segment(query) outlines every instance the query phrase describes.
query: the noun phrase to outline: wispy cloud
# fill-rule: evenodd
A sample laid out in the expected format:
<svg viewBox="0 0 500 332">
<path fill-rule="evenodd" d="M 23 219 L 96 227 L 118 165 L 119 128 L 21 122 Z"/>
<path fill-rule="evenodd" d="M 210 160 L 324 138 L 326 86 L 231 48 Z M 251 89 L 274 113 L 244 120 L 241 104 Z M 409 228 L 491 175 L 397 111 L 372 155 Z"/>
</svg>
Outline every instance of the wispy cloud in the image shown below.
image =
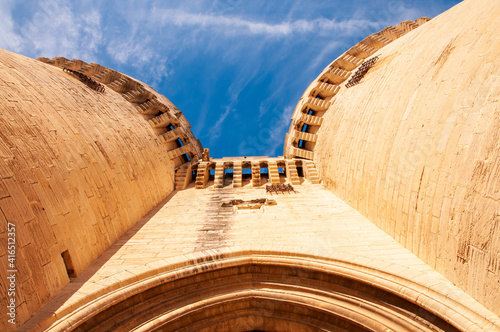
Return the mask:
<svg viewBox="0 0 500 332">
<path fill-rule="evenodd" d="M 234 112 L 234 109 L 229 106 L 227 106 L 224 112 L 219 118 L 216 122 L 209 130 L 209 143 L 211 146 L 215 145 L 220 136 L 221 136 L 222 130 L 223 125 L 230 113 Z"/>
<path fill-rule="evenodd" d="M 26 53 L 32 56 L 43 56 L 50 57 L 57 56 L 78 57 L 84 60 L 96 60 L 98 46 L 103 42 L 100 23 L 101 17 L 97 10 L 91 9 L 76 13 L 73 10 L 70 2 L 65 0 L 45 0 L 32 5 L 33 12 L 31 17 L 23 23 L 14 24 L 12 19 L 11 6 L 3 7 L 0 13 L 0 26 L 2 30 L 2 37 L 0 37 L 0 46 L 14 51 Z"/>
<path fill-rule="evenodd" d="M 335 31 L 346 33 L 350 33 L 361 27 L 365 27 L 374 23 L 372 21 L 361 19 L 354 19 L 338 21 L 334 19 L 330 19 L 320 18 L 312 20 L 297 20 L 289 22 L 271 23 L 248 20 L 240 17 L 232 16 L 208 14 L 186 12 L 178 9 L 157 9 L 152 11 L 151 20 L 158 24 L 171 24 L 183 27 L 190 26 L 194 26 L 205 29 L 213 28 L 216 29 L 223 29 L 224 33 L 231 34 L 250 34 L 274 36 L 286 36 L 298 33 L 309 33 L 314 31 L 316 33 L 325 33 Z"/>
<path fill-rule="evenodd" d="M 269 144 L 265 146 L 264 155 L 273 156 L 282 152 L 277 150 L 277 148 L 283 145 L 285 135 L 290 125 L 290 119 L 293 112 L 295 106 L 290 105 L 285 107 L 281 113 L 276 114 L 273 123 L 273 129 L 270 133 Z"/>
<path fill-rule="evenodd" d="M 335 50 L 340 49 L 342 53 L 353 45 L 348 45 L 339 40 L 340 41 L 334 41 L 325 45 L 316 55 L 310 62 L 306 70 L 306 71 L 311 72 L 309 71 L 314 71 L 319 73 L 323 68 L 320 68 L 321 64 L 324 68 L 325 62 L 332 62 L 331 55 Z"/>
<path fill-rule="evenodd" d="M 3 31 L 0 35 L 0 47 L 11 50 L 19 53 L 22 49 L 22 37 L 18 33 L 14 31 L 14 23 L 12 18 L 10 14 L 11 7 L 12 5 L 12 1 L 0 0 L 0 8 L 3 8 L 0 11 L 0 31 Z"/>
<path fill-rule="evenodd" d="M 78 2 L 67 0 L 0 0 L 0 47 L 32 57 L 45 56 L 62 56 L 96 62 L 132 76 L 150 85 L 173 101 L 191 121 L 193 132 L 206 143 L 213 145 L 215 155 L 256 153 L 274 155 L 282 144 L 294 106 L 307 86 L 329 62 L 367 35 L 403 20 L 425 15 L 432 17 L 456 0 L 424 0 L 416 2 L 376 0 L 357 7 L 339 0 L 316 3 L 313 7 L 308 0 L 265 1 L 219 0 L 125 1 L 111 0 L 107 1 L 89 0 Z M 238 141 L 246 142 L 245 149 L 238 147 Z"/>
</svg>

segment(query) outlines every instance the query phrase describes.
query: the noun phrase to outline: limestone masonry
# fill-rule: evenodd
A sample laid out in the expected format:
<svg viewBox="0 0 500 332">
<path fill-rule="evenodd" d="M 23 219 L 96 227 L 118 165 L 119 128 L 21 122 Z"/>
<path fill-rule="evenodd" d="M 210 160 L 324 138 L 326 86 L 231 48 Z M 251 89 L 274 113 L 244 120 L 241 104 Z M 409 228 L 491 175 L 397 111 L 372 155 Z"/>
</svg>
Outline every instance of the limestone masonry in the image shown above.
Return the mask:
<svg viewBox="0 0 500 332">
<path fill-rule="evenodd" d="M 191 131 L 189 122 L 175 105 L 146 84 L 98 64 L 58 57 L 31 59 L 0 49 L 0 296 L 2 305 L 0 331 L 500 331 L 500 35 L 500 3 L 496 0 L 466 0 L 436 18 L 402 22 L 363 39 L 325 68 L 305 91 L 293 114 L 282 157 L 259 156 L 213 158 Z"/>
</svg>

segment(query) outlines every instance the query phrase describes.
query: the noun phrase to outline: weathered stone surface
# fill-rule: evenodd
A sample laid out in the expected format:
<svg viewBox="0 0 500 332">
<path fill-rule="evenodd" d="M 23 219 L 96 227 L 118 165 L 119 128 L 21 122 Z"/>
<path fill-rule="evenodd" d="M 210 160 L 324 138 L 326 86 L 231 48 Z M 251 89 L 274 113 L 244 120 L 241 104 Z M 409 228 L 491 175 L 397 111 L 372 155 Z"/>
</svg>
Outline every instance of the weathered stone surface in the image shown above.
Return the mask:
<svg viewBox="0 0 500 332">
<path fill-rule="evenodd" d="M 0 102 L 2 106 L 0 117 L 0 245 L 0 277 L 2 281 L 1 304 L 5 303 L 8 295 L 2 290 L 7 271 L 7 245 L 6 226 L 8 221 L 16 225 L 17 248 L 15 266 L 18 271 L 16 292 L 18 309 L 16 320 L 18 324 L 24 322 L 67 284 L 69 279 L 61 253 L 68 250 L 76 275 L 80 273 L 125 232 L 173 190 L 174 163 L 168 158 L 167 151 L 150 126 L 132 104 L 110 89 L 103 93 L 93 90 L 60 69 L 0 49 Z M 6 327 L 6 319 L 2 317 L 0 326 Z"/>
<path fill-rule="evenodd" d="M 314 150 L 314 159 L 326 186 L 438 271 L 496 313 L 500 315 L 500 173 L 500 122 L 498 98 L 500 94 L 500 36 L 497 28 L 500 24 L 500 1 L 468 1 L 462 3 L 376 52 L 380 58 L 357 86 L 338 91 L 335 102 L 324 115 Z"/>
<path fill-rule="evenodd" d="M 232 331 L 236 330 L 315 331 L 414 331 L 500 331 L 499 246 L 500 155 L 498 95 L 500 6 L 496 1 L 468 0 L 430 22 L 425 18 L 401 23 L 369 36 L 332 62 L 307 89 L 297 106 L 285 142 L 285 157 L 227 157 L 213 160 L 190 131 L 190 123 L 170 101 L 139 81 L 100 65 L 62 58 L 32 60 L 0 50 L 0 259 L 0 279 L 7 280 L 7 223 L 16 224 L 17 326 L 20 331 L 158 330 L 167 331 Z M 0 294 L 3 304 L 8 296 L 2 280 Z M 0 329 L 13 329 L 2 319 Z"/>
<path fill-rule="evenodd" d="M 295 287 L 315 287 L 316 273 L 312 269 L 316 259 L 322 260 L 321 269 L 327 271 L 339 262 L 355 263 L 343 272 L 350 276 L 349 270 L 360 272 L 369 268 L 371 275 L 402 286 L 416 282 L 413 288 L 423 301 L 424 293 L 438 292 L 432 296 L 436 302 L 427 309 L 433 312 L 441 312 L 440 301 L 448 297 L 454 299 L 445 306 L 456 314 L 452 321 L 462 327 L 471 324 L 480 330 L 500 322 L 478 303 L 465 293 L 457 288 L 368 220 L 321 185 L 304 182 L 292 193 L 266 193 L 265 186 L 256 188 L 249 182 L 241 188 L 234 188 L 229 184 L 217 189 L 211 180 L 205 189 L 195 189 L 193 184 L 187 189 L 174 193 L 115 243 L 81 276 L 77 278 L 38 315 L 22 328 L 38 330 L 35 325 L 45 328 L 52 324 L 55 331 L 74 315 L 84 315 L 85 310 L 94 315 L 103 310 L 98 307 L 84 308 L 92 301 L 105 303 L 107 294 L 118 293 L 122 299 L 134 296 L 134 282 L 157 277 L 165 281 L 172 280 L 173 285 L 149 291 L 167 300 L 164 305 L 177 306 L 180 300 L 185 304 L 184 311 L 197 305 L 201 308 L 210 303 L 220 309 L 205 311 L 206 324 L 214 324 L 233 311 L 229 307 L 241 304 L 248 308 L 241 313 L 251 317 L 263 302 L 257 300 L 257 307 L 245 298 L 232 303 L 241 296 L 243 290 L 250 291 L 249 296 L 254 299 L 261 289 L 272 285 L 300 283 Z M 129 317 L 145 309 L 145 317 L 157 314 L 158 325 L 162 320 L 162 313 L 170 311 L 153 305 L 156 300 L 146 301 L 147 292 L 143 289 L 140 302 L 119 307 L 130 312 L 122 316 L 119 309 L 102 312 L 102 317 L 111 320 L 102 324 L 136 324 L 128 321 Z M 223 264 L 223 258 L 235 256 L 251 259 L 257 271 L 244 264 L 228 274 L 217 264 Z M 302 257 L 303 265 L 292 264 L 284 270 L 269 271 L 270 263 L 288 257 Z M 178 283 L 160 273 L 171 270 L 176 275 L 196 275 L 194 288 L 186 287 L 187 278 Z M 268 200 L 277 204 L 261 204 L 258 208 L 238 209 L 235 205 Z M 182 321 L 193 329 L 202 313 L 188 315 L 192 321 Z M 234 330 L 238 325 L 253 322 L 248 318 L 228 325 L 228 330 Z M 332 318 L 311 311 L 307 320 Z M 296 296 L 310 298 L 309 304 L 316 303 L 307 291 Z M 47 312 L 56 313 L 57 317 L 68 317 L 59 320 L 45 316 Z M 285 317 L 292 317 L 293 308 L 283 309 Z M 181 323 L 169 323 L 168 329 L 176 330 Z M 366 317 L 367 324 L 378 315 L 374 312 Z M 326 293 L 322 298 L 324 305 L 332 301 Z M 270 302 L 275 307 L 285 304 L 275 299 Z M 183 260 L 191 260 L 185 267 L 193 271 L 183 270 Z M 363 280 L 370 283 L 376 281 L 367 276 Z M 258 286 L 262 281 L 260 276 L 270 284 Z M 274 323 L 284 328 L 279 319 L 275 318 Z M 307 304 L 298 301 L 297 308 Z M 291 295 L 292 290 L 286 288 L 285 293 Z M 219 293 L 221 287 L 227 287 L 226 291 Z M 247 279 L 252 286 L 243 283 Z M 224 294 L 227 298 L 216 299 Z M 110 316 L 111 312 L 116 312 L 116 316 Z M 134 325 L 126 325 L 129 330 Z"/>
</svg>

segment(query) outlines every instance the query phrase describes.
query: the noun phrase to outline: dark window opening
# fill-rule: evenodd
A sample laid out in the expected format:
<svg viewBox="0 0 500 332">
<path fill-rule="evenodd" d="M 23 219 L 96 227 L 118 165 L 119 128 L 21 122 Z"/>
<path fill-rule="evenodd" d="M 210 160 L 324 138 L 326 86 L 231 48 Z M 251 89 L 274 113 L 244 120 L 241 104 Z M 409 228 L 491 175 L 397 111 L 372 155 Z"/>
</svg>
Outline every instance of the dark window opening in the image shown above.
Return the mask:
<svg viewBox="0 0 500 332">
<path fill-rule="evenodd" d="M 303 177 L 304 176 L 303 171 L 303 167 L 301 166 L 299 167 L 297 167 L 297 172 L 299 177 Z"/>
<path fill-rule="evenodd" d="M 183 154 L 182 157 L 184 161 L 185 162 L 189 162 L 190 160 L 190 158 L 188 154 L 186 153 L 187 154 Z"/>
<path fill-rule="evenodd" d="M 182 147 L 184 145 L 181 139 L 180 138 L 176 140 L 178 147 Z"/>
<path fill-rule="evenodd" d="M 310 110 L 306 113 L 309 115 L 314 115 L 315 112 L 312 110 Z"/>
<path fill-rule="evenodd" d="M 174 129 L 174 126 L 171 124 L 169 124 L 166 128 L 167 132 L 170 131 Z"/>
<path fill-rule="evenodd" d="M 304 124 L 301 130 L 301 132 L 307 132 L 308 126 L 307 124 Z"/>
<path fill-rule="evenodd" d="M 252 170 L 249 168 L 245 168 L 243 169 L 242 170 L 242 180 L 247 180 L 252 178 Z"/>
<path fill-rule="evenodd" d="M 215 178 L 215 169 L 210 169 L 209 174 L 209 181 L 213 181 Z"/>
<path fill-rule="evenodd" d="M 299 148 L 304 148 L 305 143 L 304 140 L 300 139 L 302 140 L 299 140 L 298 147 Z"/>
<path fill-rule="evenodd" d="M 233 169 L 225 169 L 225 177 L 233 178 L 234 174 Z"/>
<path fill-rule="evenodd" d="M 66 269 L 67 273 L 69 278 L 73 278 L 77 276 L 76 275 L 74 271 L 74 268 L 71 257 L 67 249 L 65 251 L 61 253 Z"/>
<path fill-rule="evenodd" d="M 260 176 L 262 180 L 262 181 L 266 182 L 269 177 L 269 171 L 267 167 L 266 168 L 262 168 L 261 166 L 260 171 Z"/>
</svg>

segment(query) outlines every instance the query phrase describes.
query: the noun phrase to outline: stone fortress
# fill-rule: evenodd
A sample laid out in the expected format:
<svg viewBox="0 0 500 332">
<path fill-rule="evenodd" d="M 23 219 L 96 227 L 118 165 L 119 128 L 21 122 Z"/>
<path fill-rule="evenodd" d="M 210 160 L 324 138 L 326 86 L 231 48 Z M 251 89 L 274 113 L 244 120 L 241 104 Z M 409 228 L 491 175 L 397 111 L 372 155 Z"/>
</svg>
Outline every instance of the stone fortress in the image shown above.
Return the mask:
<svg viewBox="0 0 500 332">
<path fill-rule="evenodd" d="M 306 90 L 294 110 L 282 157 L 227 157 L 214 160 L 190 131 L 190 124 L 177 107 L 144 83 L 100 65 L 62 58 L 32 60 L 0 49 L 0 267 L 2 308 L 1 331 L 43 331 L 500 331 L 500 34 L 500 3 L 496 0 L 466 0 L 436 18 L 402 22 L 365 38 L 331 63 Z M 15 270 L 15 311 L 5 307 L 12 299 L 8 270 Z M 15 233 L 15 260 L 6 248 Z M 15 325 L 9 322 L 8 312 L 15 312 Z"/>
</svg>

